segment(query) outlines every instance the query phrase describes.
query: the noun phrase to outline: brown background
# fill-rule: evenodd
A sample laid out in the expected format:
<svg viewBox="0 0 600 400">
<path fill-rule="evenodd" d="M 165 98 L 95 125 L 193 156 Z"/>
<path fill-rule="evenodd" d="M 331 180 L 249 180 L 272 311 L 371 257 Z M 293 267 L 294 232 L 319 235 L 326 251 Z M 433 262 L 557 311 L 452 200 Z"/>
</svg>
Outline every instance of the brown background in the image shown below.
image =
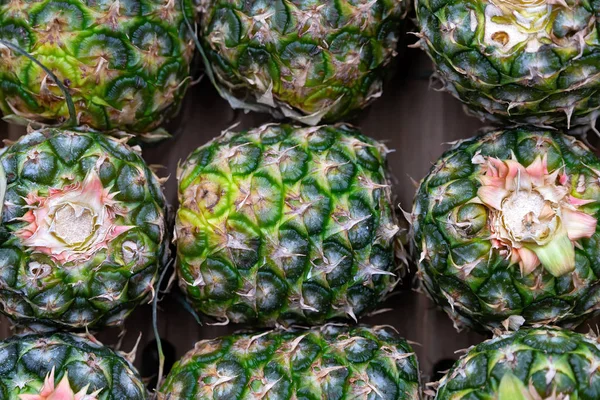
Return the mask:
<svg viewBox="0 0 600 400">
<path fill-rule="evenodd" d="M 430 61 L 419 49 L 409 49 L 399 58 L 395 77 L 386 85 L 384 96 L 362 113 L 352 122 L 361 128 L 366 135 L 385 142 L 394 152 L 389 155 L 389 163 L 394 179 L 393 189 L 397 202 L 406 210 L 410 210 L 415 189 L 412 179 L 418 181 L 426 174 L 432 163 L 448 146 L 448 142 L 472 136 L 481 125 L 479 121 L 464 114 L 461 104 L 449 95 L 429 89 Z M 176 204 L 176 188 L 175 173 L 178 162 L 192 151 L 235 123 L 241 123 L 237 129 L 254 127 L 271 120 L 268 115 L 250 114 L 232 110 L 219 96 L 206 80 L 190 89 L 180 116 L 168 126 L 175 137 L 163 143 L 144 148 L 144 156 L 149 164 L 163 164 L 166 168 L 158 173 L 162 176 L 171 176 L 165 187 L 170 204 Z M 454 352 L 482 341 L 485 337 L 471 332 L 456 332 L 447 316 L 436 308 L 426 297 L 411 290 L 410 282 L 406 282 L 383 306 L 394 310 L 364 319 L 360 322 L 371 324 L 386 324 L 394 326 L 404 337 L 420 344 L 415 346 L 426 383 L 432 375 L 434 364 L 441 359 L 458 357 Z M 175 300 L 168 296 L 160 305 L 159 327 L 160 335 L 175 346 L 177 359 L 192 347 L 196 341 L 233 332 L 241 327 L 200 326 Z M 151 307 L 146 305 L 137 309 L 126 322 L 126 332 L 122 350 L 130 351 L 141 331 L 142 338 L 136 363 L 140 368 L 142 363 L 141 350 L 153 337 L 151 325 Z M 0 138 L 16 139 L 26 129 L 0 123 Z M 118 331 L 112 329 L 97 336 L 107 344 L 116 344 Z M 9 323 L 3 319 L 0 325 L 0 339 L 11 335 Z"/>
</svg>

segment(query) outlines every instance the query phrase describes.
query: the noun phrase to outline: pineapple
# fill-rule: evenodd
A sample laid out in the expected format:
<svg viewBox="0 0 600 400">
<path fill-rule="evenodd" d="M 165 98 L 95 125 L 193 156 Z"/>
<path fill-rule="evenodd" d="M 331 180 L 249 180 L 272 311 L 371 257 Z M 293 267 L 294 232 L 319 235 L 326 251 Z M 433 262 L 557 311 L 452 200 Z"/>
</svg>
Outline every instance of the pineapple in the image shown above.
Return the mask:
<svg viewBox="0 0 600 400">
<path fill-rule="evenodd" d="M 77 125 L 84 125 L 97 130 L 121 130 L 143 134 L 156 130 L 162 122 L 177 112 L 189 82 L 190 64 L 195 49 L 192 35 L 185 22 L 182 6 L 189 21 L 194 22 L 194 10 L 190 0 L 151 0 L 143 2 L 136 0 L 0 0 L 0 39 L 19 48 L 0 45 L 0 108 L 8 119 L 14 122 L 69 123 L 70 114 L 64 94 L 50 76 L 31 59 L 21 54 L 18 49 L 27 53 L 55 74 L 68 91 L 74 103 Z"/>
<path fill-rule="evenodd" d="M 598 368 L 600 361 L 600 348 L 597 337 L 551 328 L 523 330 L 515 333 L 504 334 L 471 348 L 454 366 L 440 382 L 436 400 L 495 399 L 500 400 L 592 400 L 600 398 L 600 372 Z"/>
<path fill-rule="evenodd" d="M 473 114 L 496 123 L 525 124 L 568 127 L 593 123 L 600 114 L 600 81 L 597 76 L 600 72 L 600 46 L 596 21 L 600 8 L 599 3 L 575 0 L 548 1 L 542 0 L 416 0 L 416 10 L 421 30 L 419 44 L 432 58 L 443 87 L 466 104 Z"/>
<path fill-rule="evenodd" d="M 0 398 L 4 400 L 145 400 L 149 398 L 138 374 L 130 363 L 120 355 L 102 345 L 92 338 L 86 338 L 65 333 L 56 333 L 49 335 L 33 335 L 15 336 L 0 343 Z"/>
<path fill-rule="evenodd" d="M 413 226 L 414 248 L 418 253 L 419 275 L 430 296 L 446 310 L 458 326 L 465 325 L 480 329 L 495 330 L 507 328 L 516 329 L 521 325 L 558 324 L 573 327 L 597 312 L 597 304 L 600 299 L 600 236 L 597 224 L 600 206 L 600 161 L 583 143 L 557 132 L 518 128 L 504 131 L 494 131 L 459 143 L 440 158 L 418 187 L 411 219 Z"/>
<path fill-rule="evenodd" d="M 362 135 L 354 128 L 344 125 L 303 128 L 287 125 L 269 124 L 247 132 L 227 132 L 193 152 L 178 171 L 180 208 L 177 214 L 176 225 L 178 270 L 180 286 L 195 308 L 221 322 L 251 323 L 262 326 L 289 325 L 294 323 L 315 324 L 334 318 L 356 318 L 375 307 L 395 286 L 400 272 L 394 263 L 398 229 L 391 203 L 391 193 L 385 170 L 386 147 Z"/>
<path fill-rule="evenodd" d="M 4 151 L 0 158 L 6 178 L 6 191 L 4 196 L 0 232 L 0 311 L 19 323 L 70 329 L 122 324 L 123 319 L 139 304 L 154 295 L 154 282 L 168 252 L 168 239 L 165 228 L 165 202 L 159 182 L 137 152 L 122 142 L 94 133 L 83 133 L 49 128 L 30 133 Z"/>
<path fill-rule="evenodd" d="M 381 95 L 383 82 L 396 51 L 403 19 L 408 1 L 402 0 L 248 0 L 201 0 L 201 36 L 209 65 L 219 92 L 235 108 L 243 108 L 258 111 L 269 111 L 278 117 L 289 117 L 306 124 L 315 125 L 321 122 L 336 122 L 350 116 Z"/>
<path fill-rule="evenodd" d="M 417 360 L 409 344 L 390 327 L 378 326 L 370 328 L 326 325 L 312 330 L 277 331 L 249 334 L 241 334 L 200 342 L 173 367 L 158 395 L 159 400 L 223 399 L 232 400 L 268 399 L 316 399 L 339 400 L 345 399 L 420 400 L 419 372 Z"/>
</svg>

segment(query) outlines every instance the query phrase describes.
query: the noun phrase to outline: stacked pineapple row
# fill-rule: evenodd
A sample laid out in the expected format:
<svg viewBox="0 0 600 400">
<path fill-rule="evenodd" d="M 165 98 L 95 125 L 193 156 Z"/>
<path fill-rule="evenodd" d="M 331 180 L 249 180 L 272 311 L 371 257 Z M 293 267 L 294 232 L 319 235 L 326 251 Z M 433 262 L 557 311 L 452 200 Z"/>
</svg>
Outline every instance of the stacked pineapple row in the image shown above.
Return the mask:
<svg viewBox="0 0 600 400">
<path fill-rule="evenodd" d="M 279 327 L 200 342 L 173 369 L 157 392 L 158 399 L 421 399 L 418 364 L 410 345 L 390 327 L 347 326 L 372 310 L 391 293 L 406 270 L 397 257 L 402 249 L 386 166 L 387 148 L 348 125 L 317 125 L 342 121 L 379 97 L 396 50 L 407 5 L 398 0 L 279 0 L 125 1 L 0 1 L 0 105 L 8 121 L 29 124 L 32 131 L 2 152 L 1 160 L 0 310 L 18 324 L 40 331 L 73 331 L 121 325 L 135 307 L 155 297 L 157 278 L 170 259 L 168 210 L 159 179 L 141 158 L 139 147 L 126 144 L 130 135 L 146 140 L 164 136 L 161 124 L 176 114 L 190 79 L 199 19 L 199 51 L 208 77 L 231 106 L 293 119 L 295 125 L 274 123 L 244 132 L 228 132 L 193 152 L 177 171 L 179 202 L 174 231 L 179 286 L 194 308 L 217 323 L 243 323 L 255 328 Z M 544 325 L 575 326 L 596 313 L 600 274 L 597 231 L 600 161 L 584 144 L 549 127 L 569 128 L 596 121 L 597 3 L 502 0 L 462 0 L 416 3 L 420 43 L 432 57 L 443 85 L 479 115 L 509 125 L 457 144 L 437 161 L 420 185 L 409 219 L 419 276 L 425 290 L 460 325 L 494 332 L 500 336 L 469 351 L 438 385 L 437 398 L 560 399 L 596 399 L 600 350 L 597 340 Z M 0 399 L 145 399 L 149 396 L 128 360 L 89 337 L 53 332 L 15 337 L 0 344 Z"/>
<path fill-rule="evenodd" d="M 449 314 L 458 329 L 466 327 L 493 332 L 496 337 L 470 349 L 435 386 L 435 399 L 480 399 L 519 400 L 554 399 L 600 399 L 598 361 L 600 350 L 596 334 L 586 336 L 552 327 L 574 328 L 598 312 L 600 274 L 598 219 L 600 215 L 600 161 L 580 140 L 566 135 L 594 130 L 598 109 L 598 17 L 600 10 L 598 3 L 581 1 L 462 0 L 416 0 L 416 11 L 420 29 L 418 45 L 428 53 L 435 65 L 439 84 L 464 103 L 469 113 L 500 126 L 456 144 L 436 161 L 418 188 L 410 220 L 412 244 L 423 289 Z"/>
</svg>

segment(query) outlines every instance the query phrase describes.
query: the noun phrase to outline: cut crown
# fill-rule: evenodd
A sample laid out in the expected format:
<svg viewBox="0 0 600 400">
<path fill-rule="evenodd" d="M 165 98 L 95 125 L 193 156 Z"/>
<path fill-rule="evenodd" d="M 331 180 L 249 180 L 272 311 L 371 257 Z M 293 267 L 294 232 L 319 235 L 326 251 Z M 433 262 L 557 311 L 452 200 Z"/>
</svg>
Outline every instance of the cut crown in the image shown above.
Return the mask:
<svg viewBox="0 0 600 400">
<path fill-rule="evenodd" d="M 493 247 L 508 251 L 512 263 L 518 263 L 523 274 L 529 274 L 540 264 L 554 276 L 560 276 L 575 270 L 575 240 L 591 237 L 595 233 L 597 222 L 596 218 L 577 209 L 581 206 L 593 201 L 571 197 L 568 175 L 560 173 L 558 169 L 550 174 L 547 168 L 547 158 L 538 156 L 530 166 L 524 167 L 515 159 L 505 160 L 477 155 L 473 159 L 474 164 L 482 164 L 482 173 L 479 179 L 482 186 L 478 189 L 477 200 L 489 208 L 489 225 Z"/>
<path fill-rule="evenodd" d="M 120 208 L 114 199 L 115 193 L 110 194 L 108 189 L 104 188 L 96 170 L 92 168 L 83 182 L 70 185 L 60 188 L 51 188 L 46 196 L 41 196 L 36 193 L 29 193 L 25 200 L 29 209 L 27 213 L 20 219 L 28 224 L 14 233 L 20 238 L 24 246 L 48 255 L 57 263 L 80 262 L 88 260 L 98 251 L 107 247 L 112 240 L 133 227 L 119 225 L 115 222 L 117 215 L 125 215 L 125 211 Z"/>
<path fill-rule="evenodd" d="M 65 374 L 57 386 L 55 388 L 55 370 L 53 367 L 51 371 L 46 377 L 44 384 L 39 394 L 23 394 L 19 395 L 19 400 L 98 400 L 97 396 L 101 391 L 101 389 L 91 394 L 87 394 L 88 387 L 83 388 L 80 392 L 75 393 L 71 387 L 68 379 L 68 375 L 66 372 Z"/>
</svg>

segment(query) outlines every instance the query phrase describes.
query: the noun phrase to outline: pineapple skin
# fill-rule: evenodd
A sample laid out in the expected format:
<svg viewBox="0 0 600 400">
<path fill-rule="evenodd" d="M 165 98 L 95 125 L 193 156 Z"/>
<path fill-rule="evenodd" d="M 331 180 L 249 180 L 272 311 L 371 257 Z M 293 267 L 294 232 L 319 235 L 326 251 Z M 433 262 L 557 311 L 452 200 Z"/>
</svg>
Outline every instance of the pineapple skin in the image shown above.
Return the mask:
<svg viewBox="0 0 600 400">
<path fill-rule="evenodd" d="M 413 400 L 421 399 L 419 369 L 416 357 L 411 347 L 393 328 L 384 326 L 367 327 L 363 326 L 326 325 L 309 330 L 273 331 L 246 334 L 239 334 L 199 342 L 173 367 L 159 393 L 158 400 L 218 399 L 239 400 L 259 398 L 267 396 L 272 399 L 317 399 L 340 400 L 358 399 Z"/>
<path fill-rule="evenodd" d="M 528 166 L 539 156 L 547 155 L 549 171 L 563 168 L 571 183 L 570 194 L 575 197 L 594 201 L 580 208 L 598 219 L 600 208 L 599 160 L 583 143 L 569 136 L 553 131 L 545 131 L 534 128 L 517 128 L 505 130 L 494 130 L 476 137 L 461 141 L 445 153 L 435 162 L 427 176 L 421 181 L 415 197 L 411 219 L 412 227 L 412 250 L 422 288 L 452 319 L 457 329 L 468 327 L 480 331 L 500 331 L 535 325 L 558 325 L 574 328 L 588 318 L 597 314 L 596 306 L 600 295 L 600 237 L 598 230 L 589 238 L 577 240 L 575 244 L 575 270 L 559 277 L 554 276 L 540 265 L 530 273 L 522 273 L 518 265 L 512 264 L 508 255 L 493 247 L 490 237 L 488 210 L 476 201 L 479 186 L 480 167 L 472 162 L 475 157 L 495 157 L 502 160 L 509 160 L 514 156 L 523 166 Z M 459 228 L 462 222 L 471 222 L 468 228 Z"/>
<path fill-rule="evenodd" d="M 15 322 L 44 329 L 48 328 L 77 329 L 120 325 L 134 308 L 154 296 L 154 285 L 159 271 L 165 263 L 169 253 L 165 218 L 167 205 L 158 179 L 135 150 L 121 141 L 97 133 L 44 129 L 28 134 L 6 149 L 0 158 L 7 180 L 0 234 L 0 311 Z M 73 259 L 58 258 L 44 250 L 27 244 L 19 234 L 28 223 L 22 219 L 31 209 L 26 201 L 29 196 L 45 199 L 49 192 L 81 185 L 93 171 L 97 171 L 103 191 L 109 192 L 116 212 L 112 226 L 126 230 L 81 257 Z M 68 256 L 76 253 L 70 246 L 64 254 Z M 54 218 L 55 225 L 62 223 L 58 218 Z"/>
<path fill-rule="evenodd" d="M 345 125 L 302 128 L 288 125 L 270 124 L 245 132 L 228 132 L 196 150 L 181 166 L 178 174 L 180 207 L 176 217 L 177 267 L 180 287 L 196 309 L 222 323 L 231 322 L 273 327 L 278 325 L 303 324 L 319 324 L 331 319 L 355 319 L 374 308 L 394 287 L 403 271 L 395 261 L 395 252 L 400 246 L 385 165 L 386 148 L 381 144 L 360 134 L 356 129 Z"/>
<path fill-rule="evenodd" d="M 123 131 L 144 134 L 153 132 L 166 120 L 177 112 L 189 83 L 190 65 L 195 49 L 190 31 L 185 23 L 182 5 L 191 24 L 195 22 L 195 10 L 189 0 L 136 0 L 114 1 L 52 0 L 2 0 L 0 4 L 0 39 L 10 42 L 28 53 L 53 72 L 69 91 L 75 105 L 78 126 L 86 126 L 99 131 Z M 9 121 L 26 124 L 32 121 L 47 124 L 65 123 L 70 117 L 64 94 L 48 75 L 30 59 L 4 47 L 0 51 L 0 108 Z"/>
<path fill-rule="evenodd" d="M 407 11 L 408 2 L 401 0 L 338 1 L 330 0 L 321 1 L 259 0 L 246 1 L 202 0 L 200 4 L 201 12 L 201 37 L 207 57 L 221 95 L 228 100 L 233 107 L 273 113 L 276 117 L 289 117 L 306 124 L 332 123 L 345 120 L 380 96 L 385 78 L 391 71 L 391 65 L 401 33 L 402 21 Z"/>
<path fill-rule="evenodd" d="M 79 392 L 87 387 L 88 395 L 100 390 L 100 393 L 93 398 L 101 400 L 117 399 L 122 400 L 145 400 L 149 398 L 141 378 L 135 369 L 125 358 L 99 343 L 94 339 L 66 333 L 56 333 L 44 335 L 34 334 L 15 336 L 0 342 L 0 395 L 3 400 L 21 400 L 20 395 L 29 395 L 35 398 L 44 384 L 44 379 L 54 370 L 56 385 L 67 373 L 69 383 L 73 392 Z M 39 400 L 45 400 L 44 396 Z"/>
<path fill-rule="evenodd" d="M 498 125 L 529 125 L 565 128 L 589 125 L 593 127 L 600 111 L 600 82 L 597 77 L 599 70 L 600 44 L 596 19 L 600 10 L 598 1 L 582 2 L 575 0 L 556 2 L 510 0 L 505 2 L 493 0 L 417 0 L 415 5 L 420 32 L 418 45 L 429 54 L 436 67 L 437 86 L 447 91 L 464 103 L 469 114 Z"/>
<path fill-rule="evenodd" d="M 552 328 L 522 330 L 514 333 L 505 333 L 471 348 L 468 352 L 457 361 L 454 366 L 440 382 L 435 400 L 490 399 L 510 400 L 515 399 L 600 399 L 600 386 L 597 370 L 593 368 L 600 362 L 600 350 L 596 335 L 585 335 L 569 331 Z M 506 382 L 507 375 L 513 378 L 513 382 Z"/>
</svg>

